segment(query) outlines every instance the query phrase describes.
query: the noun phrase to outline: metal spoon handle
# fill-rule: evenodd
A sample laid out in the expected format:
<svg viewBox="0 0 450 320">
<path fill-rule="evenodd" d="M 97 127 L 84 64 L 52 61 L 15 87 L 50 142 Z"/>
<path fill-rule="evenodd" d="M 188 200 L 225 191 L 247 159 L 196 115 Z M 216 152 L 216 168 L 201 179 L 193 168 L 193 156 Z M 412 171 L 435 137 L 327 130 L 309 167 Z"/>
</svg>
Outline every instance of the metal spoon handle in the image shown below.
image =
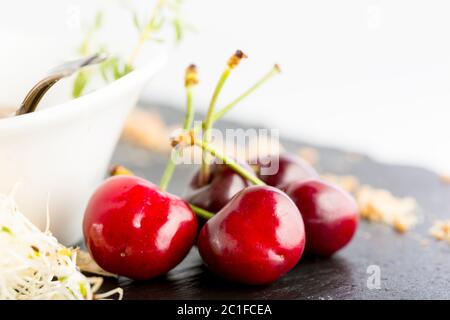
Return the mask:
<svg viewBox="0 0 450 320">
<path fill-rule="evenodd" d="M 84 67 L 102 62 L 107 58 L 106 55 L 95 54 L 81 59 L 66 62 L 51 70 L 48 76 L 41 80 L 28 92 L 23 101 L 20 108 L 16 111 L 16 115 L 20 115 L 32 112 L 34 112 L 45 93 L 56 83 L 63 78 L 67 77 Z"/>
</svg>

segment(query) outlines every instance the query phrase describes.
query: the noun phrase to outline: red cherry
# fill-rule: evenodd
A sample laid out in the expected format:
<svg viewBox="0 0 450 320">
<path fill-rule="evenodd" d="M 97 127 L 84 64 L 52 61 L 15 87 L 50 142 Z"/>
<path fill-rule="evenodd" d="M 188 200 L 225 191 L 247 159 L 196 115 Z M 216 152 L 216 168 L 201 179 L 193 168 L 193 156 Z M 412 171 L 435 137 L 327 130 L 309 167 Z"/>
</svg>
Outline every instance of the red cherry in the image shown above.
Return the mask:
<svg viewBox="0 0 450 320">
<path fill-rule="evenodd" d="M 289 183 L 296 181 L 304 181 L 319 178 L 319 175 L 313 167 L 301 158 L 285 153 L 283 154 L 269 155 L 261 157 L 257 161 L 257 166 L 258 177 L 268 185 L 280 188 Z M 264 170 L 268 170 L 265 175 Z M 278 162 L 278 168 L 275 166 Z M 275 170 L 275 172 L 271 171 Z"/>
<path fill-rule="evenodd" d="M 197 171 L 191 180 L 187 193 L 186 198 L 192 204 L 209 211 L 215 213 L 222 209 L 232 198 L 237 193 L 246 187 L 252 185 L 244 178 L 227 165 L 218 163 L 214 163 L 209 166 L 209 181 L 203 184 L 200 184 L 200 170 Z M 251 168 L 248 164 L 239 162 L 239 164 L 250 172 L 252 172 Z"/>
<path fill-rule="evenodd" d="M 234 195 L 246 187 L 252 185 L 244 178 L 227 165 L 218 163 L 214 163 L 209 166 L 210 171 L 209 181 L 201 185 L 199 177 L 200 173 L 199 169 L 192 178 L 188 188 L 186 198 L 189 203 L 213 213 L 220 211 L 231 200 Z M 200 231 L 202 226 L 206 223 L 206 219 L 197 216 L 199 227 L 198 232 Z M 253 172 L 251 167 L 246 163 L 238 163 L 250 172 Z"/>
<path fill-rule="evenodd" d="M 88 203 L 83 222 L 83 231 L 87 247 L 96 262 L 107 271 L 139 280 L 149 279 L 166 273 L 177 265 L 188 253 L 194 242 L 197 229 L 197 221 L 194 214 L 186 202 L 177 197 L 162 191 L 156 186 L 144 179 L 132 176 L 117 176 L 107 179 L 95 192 Z"/>
<path fill-rule="evenodd" d="M 343 190 L 327 183 L 316 180 L 302 182 L 293 182 L 284 189 L 297 206 L 300 211 L 304 221 L 307 241 L 306 242 L 306 248 L 307 252 L 317 255 L 324 256 L 329 256 L 342 248 L 349 243 L 355 233 L 358 222 L 358 208 L 356 203 L 352 196 Z"/>
<path fill-rule="evenodd" d="M 253 186 L 240 191 L 227 205 L 205 224 L 199 235 L 198 244 L 199 252 L 205 263 L 212 271 L 226 278 L 236 281 L 249 284 L 267 284 L 275 281 L 294 267 L 302 256 L 305 244 L 305 237 L 303 221 L 297 207 L 287 195 L 278 189 L 267 186 Z"/>
</svg>

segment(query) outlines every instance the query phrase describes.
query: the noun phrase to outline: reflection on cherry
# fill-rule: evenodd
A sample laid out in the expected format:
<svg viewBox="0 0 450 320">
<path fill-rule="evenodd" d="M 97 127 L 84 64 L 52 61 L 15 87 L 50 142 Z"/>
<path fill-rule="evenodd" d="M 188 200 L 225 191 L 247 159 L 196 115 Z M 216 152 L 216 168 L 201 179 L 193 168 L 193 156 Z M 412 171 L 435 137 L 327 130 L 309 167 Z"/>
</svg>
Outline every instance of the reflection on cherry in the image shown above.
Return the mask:
<svg viewBox="0 0 450 320">
<path fill-rule="evenodd" d="M 345 191 L 328 183 L 316 180 L 312 180 L 304 182 L 295 182 L 288 185 L 285 190 L 288 195 L 294 202 L 300 211 L 304 221 L 307 241 L 306 242 L 306 250 L 310 253 L 321 256 L 329 256 L 342 248 L 349 243 L 355 234 L 358 222 L 358 208 L 356 203 L 352 196 Z"/>
<path fill-rule="evenodd" d="M 197 220 L 189 205 L 183 200 L 175 196 L 162 191 L 157 186 L 139 177 L 122 175 L 107 179 L 95 192 L 92 196 L 86 210 L 83 223 L 83 230 L 87 247 L 95 261 L 107 271 L 139 280 L 149 279 L 164 274 L 173 268 L 186 256 L 193 244 L 197 230 Z"/>
<path fill-rule="evenodd" d="M 205 183 L 201 184 L 199 178 L 200 170 L 197 171 L 191 180 L 187 193 L 186 198 L 190 203 L 214 213 L 218 212 L 220 210 L 231 200 L 234 195 L 246 187 L 252 185 L 246 179 L 225 164 L 215 162 L 209 166 L 209 179 Z M 241 162 L 238 163 L 248 171 L 252 172 L 251 168 L 248 164 Z"/>
<path fill-rule="evenodd" d="M 278 189 L 268 186 L 253 186 L 246 188 L 237 194 L 226 206 L 207 222 L 200 232 L 197 245 L 201 256 L 206 264 L 212 271 L 221 276 L 234 281 L 250 284 L 267 284 L 275 281 L 294 267 L 302 256 L 305 244 L 305 235 L 303 222 L 297 207 L 287 195 Z"/>
</svg>

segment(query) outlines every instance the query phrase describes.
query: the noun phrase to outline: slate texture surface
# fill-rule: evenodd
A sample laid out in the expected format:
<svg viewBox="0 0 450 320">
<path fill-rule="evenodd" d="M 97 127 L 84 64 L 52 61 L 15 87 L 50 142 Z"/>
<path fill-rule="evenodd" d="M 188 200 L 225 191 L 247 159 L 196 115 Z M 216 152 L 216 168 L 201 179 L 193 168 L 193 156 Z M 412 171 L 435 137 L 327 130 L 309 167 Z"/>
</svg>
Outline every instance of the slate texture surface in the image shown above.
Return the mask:
<svg viewBox="0 0 450 320">
<path fill-rule="evenodd" d="M 360 182 L 387 189 L 399 196 L 414 196 L 422 209 L 423 220 L 413 231 L 400 235 L 387 226 L 362 221 L 356 236 L 349 246 L 330 259 L 320 259 L 304 256 L 297 267 L 284 277 L 272 285 L 260 287 L 245 286 L 221 280 L 209 272 L 203 265 L 195 247 L 183 262 L 166 276 L 146 282 L 136 282 L 123 278 L 116 280 L 110 279 L 106 281 L 106 287 L 122 286 L 125 292 L 124 299 L 450 299 L 450 244 L 436 241 L 428 235 L 428 230 L 435 219 L 450 217 L 450 185 L 443 184 L 435 173 L 416 167 L 389 165 L 376 162 L 365 156 L 352 154 L 338 150 L 313 146 L 320 152 L 318 169 L 324 172 L 331 172 L 337 174 L 351 174 L 357 176 Z M 137 174 L 157 183 L 168 156 L 155 153 L 121 142 L 118 147 L 113 158 L 113 163 L 121 163 L 131 168 Z M 181 196 L 194 170 L 192 166 L 180 166 L 168 190 Z M 167 122 L 171 124 L 181 123 L 183 117 L 182 113 L 168 107 L 156 108 Z M 369 289 L 367 285 L 369 275 L 368 267 L 372 265 L 379 266 L 381 278 L 380 289 Z M 299 141 L 281 140 L 287 150 L 295 151 L 304 146 L 311 146 Z M 236 124 L 224 121 L 217 127 L 224 128 L 234 128 Z"/>
</svg>

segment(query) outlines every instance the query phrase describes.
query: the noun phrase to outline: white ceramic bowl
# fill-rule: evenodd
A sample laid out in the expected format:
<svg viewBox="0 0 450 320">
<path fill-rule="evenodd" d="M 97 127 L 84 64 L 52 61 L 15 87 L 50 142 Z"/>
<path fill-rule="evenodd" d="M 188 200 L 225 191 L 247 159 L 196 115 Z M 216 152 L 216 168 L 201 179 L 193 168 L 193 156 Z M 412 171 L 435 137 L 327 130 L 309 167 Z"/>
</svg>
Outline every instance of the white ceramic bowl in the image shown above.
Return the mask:
<svg viewBox="0 0 450 320">
<path fill-rule="evenodd" d="M 18 190 L 15 196 L 20 208 L 37 226 L 44 228 L 46 221 L 47 203 L 50 211 L 51 232 L 64 244 L 73 244 L 81 239 L 81 225 L 84 210 L 90 195 L 104 177 L 125 120 L 130 110 L 136 103 L 140 93 L 146 83 L 164 64 L 166 55 L 161 51 L 153 50 L 151 55 L 146 57 L 146 63 L 124 77 L 80 98 L 73 100 L 23 116 L 0 119 L 0 193 L 8 193 L 18 183 Z"/>
</svg>

